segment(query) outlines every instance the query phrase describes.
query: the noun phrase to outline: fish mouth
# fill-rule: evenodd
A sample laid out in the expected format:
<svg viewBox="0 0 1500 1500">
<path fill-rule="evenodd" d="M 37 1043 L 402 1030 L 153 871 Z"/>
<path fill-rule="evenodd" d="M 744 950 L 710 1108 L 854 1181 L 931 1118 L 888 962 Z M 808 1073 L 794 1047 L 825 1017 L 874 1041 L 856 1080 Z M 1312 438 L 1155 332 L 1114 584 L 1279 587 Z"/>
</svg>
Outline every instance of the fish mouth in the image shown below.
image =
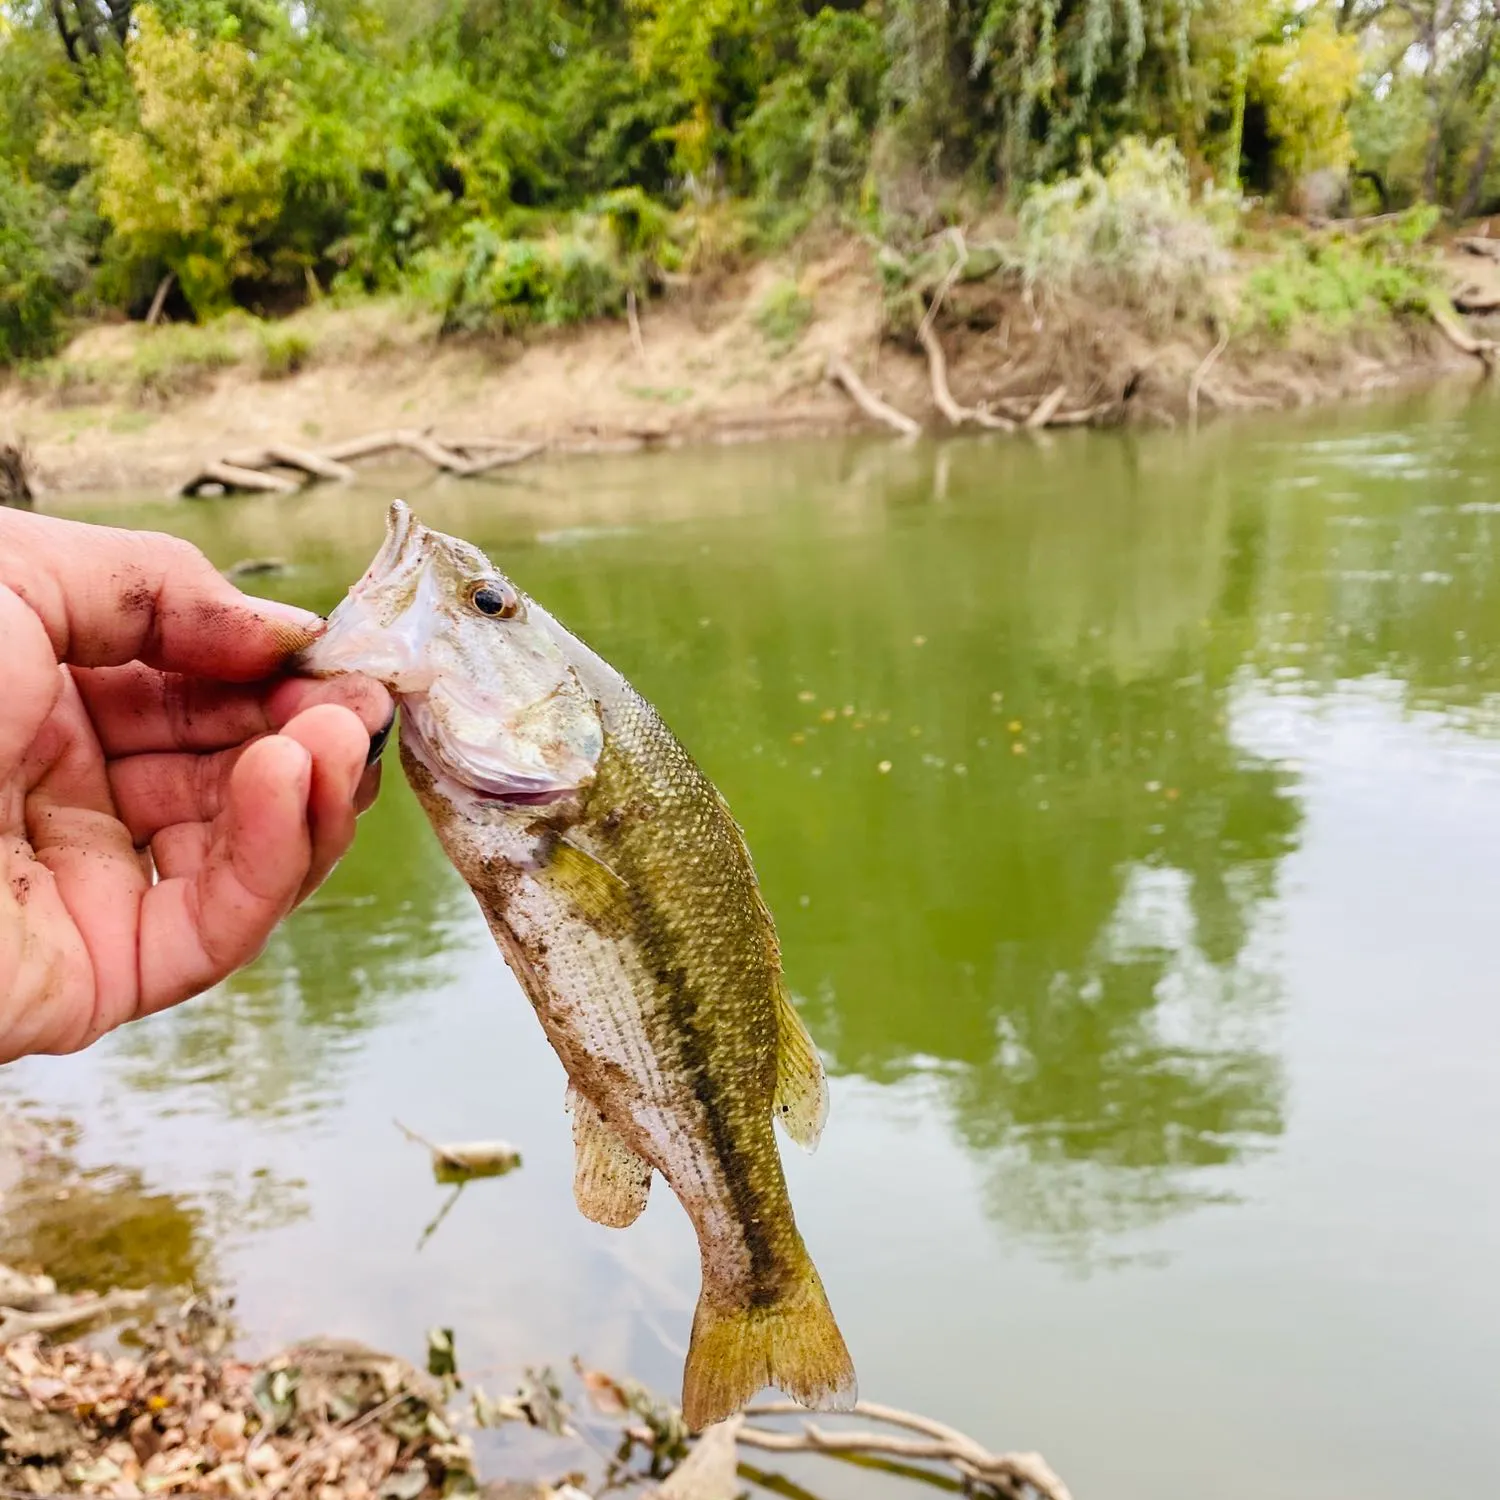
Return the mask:
<svg viewBox="0 0 1500 1500">
<path fill-rule="evenodd" d="M 429 534 L 404 502 L 396 498 L 388 508 L 385 538 L 370 565 L 329 616 L 321 636 L 291 660 L 292 670 L 313 677 L 335 676 L 355 670 L 377 678 L 399 693 L 419 686 L 414 677 L 424 641 L 411 630 L 422 625 L 422 617 L 412 609 L 422 582 Z M 403 619 L 411 622 L 404 630 L 395 623 Z"/>
<path fill-rule="evenodd" d="M 516 774 L 513 778 L 502 771 L 491 778 L 474 772 L 473 768 L 457 765 L 444 753 L 431 729 L 430 714 L 424 694 L 402 698 L 402 743 L 435 779 L 475 802 L 517 808 L 546 807 L 577 795 L 583 788 L 578 785 L 547 782 L 538 777 Z"/>
</svg>

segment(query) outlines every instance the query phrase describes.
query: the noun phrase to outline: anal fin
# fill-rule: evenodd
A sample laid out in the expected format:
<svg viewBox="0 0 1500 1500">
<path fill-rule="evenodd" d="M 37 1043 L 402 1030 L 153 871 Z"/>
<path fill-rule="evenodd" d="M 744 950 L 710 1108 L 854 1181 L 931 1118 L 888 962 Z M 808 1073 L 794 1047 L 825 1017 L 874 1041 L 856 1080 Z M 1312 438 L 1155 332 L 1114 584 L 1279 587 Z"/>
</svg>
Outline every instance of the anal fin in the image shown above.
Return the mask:
<svg viewBox="0 0 1500 1500">
<path fill-rule="evenodd" d="M 777 986 L 777 1074 L 773 1111 L 789 1138 L 809 1152 L 816 1147 L 827 1117 L 829 1103 L 826 1077 L 818 1051 L 791 1001 L 783 979 Z"/>
<path fill-rule="evenodd" d="M 653 1168 L 626 1143 L 591 1102 L 570 1084 L 567 1093 L 567 1108 L 571 1115 L 575 1154 L 574 1197 L 579 1210 L 593 1222 L 609 1227 L 625 1228 L 634 1222 L 646 1205 Z"/>
</svg>

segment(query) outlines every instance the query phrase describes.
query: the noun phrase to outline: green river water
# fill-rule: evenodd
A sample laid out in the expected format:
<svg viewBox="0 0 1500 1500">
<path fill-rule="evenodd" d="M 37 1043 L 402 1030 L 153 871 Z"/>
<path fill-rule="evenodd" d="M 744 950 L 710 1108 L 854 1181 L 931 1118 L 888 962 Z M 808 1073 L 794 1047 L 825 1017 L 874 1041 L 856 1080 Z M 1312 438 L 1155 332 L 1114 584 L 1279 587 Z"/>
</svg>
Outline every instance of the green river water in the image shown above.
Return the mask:
<svg viewBox="0 0 1500 1500">
<path fill-rule="evenodd" d="M 635 681 L 698 757 L 745 825 L 781 933 L 794 994 L 829 1062 L 834 1109 L 818 1154 L 787 1153 L 794 1202 L 871 1398 L 939 1415 L 994 1446 L 1040 1449 L 1082 1500 L 1403 1500 L 1410 1494 L 1487 1498 L 1500 1479 L 1500 403 L 1446 392 L 1358 411 L 1220 424 L 1201 433 L 919 443 L 829 441 L 553 463 L 490 486 L 385 470 L 297 497 L 191 503 L 81 496 L 56 509 L 181 532 L 221 563 L 273 553 L 295 565 L 266 589 L 328 610 L 372 555 L 396 492 L 428 522 L 470 538 Z M 596 1228 L 574 1211 L 561 1070 L 390 756 L 384 796 L 331 884 L 222 990 L 73 1057 L 11 1067 L 2 1092 L 77 1123 L 77 1156 L 102 1169 L 98 1217 L 7 1228 L 69 1275 L 189 1274 L 232 1287 L 251 1349 L 322 1330 L 419 1355 L 428 1326 L 454 1327 L 463 1364 L 499 1390 L 530 1364 L 582 1359 L 675 1393 L 698 1275 L 690 1226 L 665 1190 L 629 1232 Z M 435 1140 L 506 1136 L 526 1155 L 518 1174 L 471 1186 L 419 1249 L 444 1196 L 394 1118 Z M 895 1481 L 815 1460 L 789 1471 L 824 1500 L 899 1493 Z M 555 1449 L 504 1437 L 489 1445 L 492 1470 L 565 1469 Z"/>
</svg>

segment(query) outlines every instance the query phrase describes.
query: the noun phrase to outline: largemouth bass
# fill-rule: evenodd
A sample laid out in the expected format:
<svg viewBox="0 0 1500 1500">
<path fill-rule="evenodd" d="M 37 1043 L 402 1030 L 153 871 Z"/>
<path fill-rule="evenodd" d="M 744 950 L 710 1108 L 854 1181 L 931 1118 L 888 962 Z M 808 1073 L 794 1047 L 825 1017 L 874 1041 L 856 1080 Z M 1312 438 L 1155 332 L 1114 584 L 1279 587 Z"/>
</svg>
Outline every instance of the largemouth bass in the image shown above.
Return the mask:
<svg viewBox="0 0 1500 1500">
<path fill-rule="evenodd" d="M 683 1379 L 683 1416 L 695 1430 L 729 1416 L 768 1384 L 817 1409 L 848 1409 L 856 1398 L 854 1367 L 790 1208 L 772 1118 L 804 1149 L 815 1147 L 827 1114 L 827 1085 L 818 1053 L 787 995 L 774 927 L 743 839 L 723 800 L 652 708 L 618 673 L 504 577 L 471 545 L 421 526 L 399 500 L 391 506 L 385 544 L 301 662 L 315 676 L 355 670 L 382 680 L 399 699 L 401 763 L 448 856 L 469 885 L 569 1077 L 577 1207 L 594 1222 L 624 1228 L 644 1210 L 653 1171 L 665 1178 L 697 1230 L 703 1277 Z"/>
</svg>

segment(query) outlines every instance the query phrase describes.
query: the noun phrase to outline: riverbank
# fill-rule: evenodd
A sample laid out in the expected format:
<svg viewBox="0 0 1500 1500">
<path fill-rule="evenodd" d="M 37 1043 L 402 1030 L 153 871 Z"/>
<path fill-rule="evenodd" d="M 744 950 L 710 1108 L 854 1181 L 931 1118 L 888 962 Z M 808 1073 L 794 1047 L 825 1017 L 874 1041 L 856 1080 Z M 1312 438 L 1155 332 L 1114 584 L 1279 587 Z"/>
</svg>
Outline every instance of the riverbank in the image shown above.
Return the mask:
<svg viewBox="0 0 1500 1500">
<path fill-rule="evenodd" d="M 272 443 L 317 448 L 386 428 L 531 441 L 563 453 L 832 433 L 870 426 L 873 418 L 828 378 L 830 363 L 851 368 L 868 392 L 924 429 L 959 425 L 1176 424 L 1222 412 L 1309 406 L 1452 376 L 1482 376 L 1485 364 L 1460 346 L 1463 337 L 1493 338 L 1495 319 L 1471 318 L 1457 337 L 1427 313 L 1351 308 L 1338 319 L 1302 310 L 1294 287 L 1285 306 L 1230 322 L 1210 316 L 1165 319 L 1154 308 L 1064 291 L 1039 296 L 1016 277 L 950 274 L 926 294 L 927 317 L 902 320 L 868 245 L 846 237 L 682 287 L 625 320 L 502 338 L 439 338 L 437 315 L 393 302 L 313 306 L 274 324 L 234 318 L 204 328 L 120 323 L 86 329 L 59 355 L 0 386 L 0 438 L 23 443 L 39 491 L 175 487 L 223 454 Z M 1500 301 L 1500 261 L 1451 247 L 1435 252 L 1433 266 L 1447 290 Z M 1239 252 L 1215 289 L 1216 305 L 1239 309 L 1264 291 L 1266 256 Z"/>
</svg>

